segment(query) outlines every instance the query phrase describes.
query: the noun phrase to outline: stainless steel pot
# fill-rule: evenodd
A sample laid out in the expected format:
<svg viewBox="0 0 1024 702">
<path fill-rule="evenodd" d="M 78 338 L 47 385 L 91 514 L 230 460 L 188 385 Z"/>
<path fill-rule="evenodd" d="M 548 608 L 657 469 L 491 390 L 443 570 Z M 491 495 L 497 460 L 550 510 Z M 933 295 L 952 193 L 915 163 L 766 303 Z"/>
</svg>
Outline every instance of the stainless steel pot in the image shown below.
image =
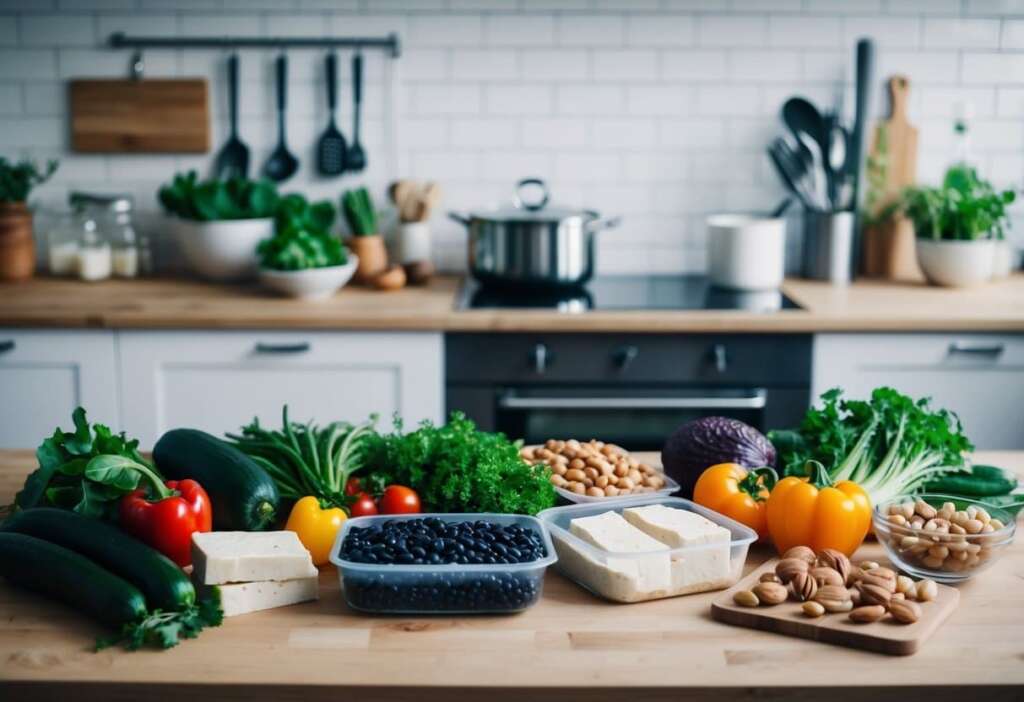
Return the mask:
<svg viewBox="0 0 1024 702">
<path fill-rule="evenodd" d="M 594 211 L 548 206 L 549 194 L 546 184 L 541 179 L 531 178 L 518 181 L 512 207 L 465 214 L 450 212 L 449 216 L 467 227 L 469 237 L 468 246 L 469 270 L 484 285 L 569 287 L 582 285 L 592 277 L 594 270 L 594 234 L 599 230 L 616 226 L 620 218 L 603 219 Z M 527 198 L 530 189 L 537 190 L 533 198 Z"/>
</svg>

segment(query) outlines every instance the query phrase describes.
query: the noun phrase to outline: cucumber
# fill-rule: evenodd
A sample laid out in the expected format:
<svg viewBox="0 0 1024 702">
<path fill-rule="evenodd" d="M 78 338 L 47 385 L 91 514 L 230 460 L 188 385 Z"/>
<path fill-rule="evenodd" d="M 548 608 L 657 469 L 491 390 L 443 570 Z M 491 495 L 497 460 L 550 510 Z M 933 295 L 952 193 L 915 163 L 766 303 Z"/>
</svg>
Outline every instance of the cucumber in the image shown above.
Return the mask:
<svg viewBox="0 0 1024 702">
<path fill-rule="evenodd" d="M 91 560 L 64 547 L 25 534 L 0 532 L 0 574 L 12 583 L 62 601 L 88 615 L 95 620 L 113 628 L 142 620 L 147 614 L 146 601 L 141 591 L 132 584 L 103 568 Z"/>
<path fill-rule="evenodd" d="M 277 486 L 265 470 L 243 452 L 210 434 L 195 429 L 175 429 L 165 433 L 157 442 L 153 451 L 153 457 L 158 468 L 165 477 L 172 480 L 193 479 L 203 487 L 211 499 L 213 510 L 213 525 L 216 530 L 256 531 L 264 530 L 273 524 L 279 508 L 280 496 Z"/>
<path fill-rule="evenodd" d="M 1014 473 L 995 466 L 978 464 L 972 466 L 970 472 L 949 474 L 930 481 L 924 487 L 925 492 L 967 496 L 971 497 L 986 497 L 1002 495 L 1009 493 L 1017 487 L 1018 479 Z"/>
<path fill-rule="evenodd" d="M 69 549 L 92 560 L 102 567 L 133 584 L 143 593 L 149 606 L 166 611 L 180 611 L 195 604 L 196 596 L 194 587 L 183 570 L 167 557 L 109 524 L 71 511 L 41 507 L 15 513 L 0 526 L 0 532 L 12 532 L 34 537 Z"/>
</svg>

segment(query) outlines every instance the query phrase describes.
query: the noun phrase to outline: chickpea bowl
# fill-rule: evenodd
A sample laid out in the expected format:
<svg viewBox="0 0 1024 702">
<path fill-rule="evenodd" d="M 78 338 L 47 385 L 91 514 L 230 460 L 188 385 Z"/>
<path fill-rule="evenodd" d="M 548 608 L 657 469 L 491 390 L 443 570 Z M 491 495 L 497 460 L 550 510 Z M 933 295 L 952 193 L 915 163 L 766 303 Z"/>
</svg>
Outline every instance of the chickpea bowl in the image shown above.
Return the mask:
<svg viewBox="0 0 1024 702">
<path fill-rule="evenodd" d="M 874 532 L 892 561 L 898 568 L 911 575 L 946 583 L 962 582 L 990 567 L 1013 540 L 1016 528 L 1015 517 L 1007 511 L 980 501 L 938 494 L 923 494 L 914 496 L 901 496 L 875 506 L 873 517 Z"/>
<path fill-rule="evenodd" d="M 608 502 L 640 496 L 669 496 L 680 489 L 679 484 L 659 470 L 638 460 L 622 447 L 593 439 L 587 441 L 550 439 L 542 445 L 523 447 L 520 452 L 522 458 L 531 463 L 542 463 L 551 469 L 551 481 L 558 495 L 568 502 L 577 503 Z"/>
</svg>

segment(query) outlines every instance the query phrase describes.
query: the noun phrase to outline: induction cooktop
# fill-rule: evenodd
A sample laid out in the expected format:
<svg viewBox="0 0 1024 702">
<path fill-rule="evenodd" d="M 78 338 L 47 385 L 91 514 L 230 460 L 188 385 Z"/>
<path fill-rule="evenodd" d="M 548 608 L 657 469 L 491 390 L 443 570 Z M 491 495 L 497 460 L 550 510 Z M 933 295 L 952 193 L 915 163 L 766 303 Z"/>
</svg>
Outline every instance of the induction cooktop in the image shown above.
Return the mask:
<svg viewBox="0 0 1024 702">
<path fill-rule="evenodd" d="M 597 276 L 583 287 L 556 289 L 484 286 L 469 277 L 464 283 L 457 302 L 457 309 L 546 309 L 568 313 L 579 313 L 598 310 L 735 310 L 753 312 L 773 312 L 782 309 L 800 309 L 796 303 L 777 290 L 747 292 L 720 288 L 712 285 L 704 275 L 666 275 L 638 276 Z"/>
</svg>

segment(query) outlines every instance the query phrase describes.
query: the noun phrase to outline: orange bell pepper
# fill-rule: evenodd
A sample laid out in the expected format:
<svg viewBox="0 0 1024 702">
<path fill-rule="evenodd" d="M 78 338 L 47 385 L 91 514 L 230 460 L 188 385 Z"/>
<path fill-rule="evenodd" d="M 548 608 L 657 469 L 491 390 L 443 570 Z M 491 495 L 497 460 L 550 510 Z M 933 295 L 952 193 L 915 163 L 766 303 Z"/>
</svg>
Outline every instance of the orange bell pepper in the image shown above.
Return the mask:
<svg viewBox="0 0 1024 702">
<path fill-rule="evenodd" d="M 700 475 L 695 486 L 693 498 L 696 503 L 718 512 L 751 528 L 763 539 L 767 537 L 766 509 L 770 492 L 777 480 L 776 472 L 770 467 L 753 469 L 749 471 L 742 465 L 734 463 L 724 463 L 710 466 Z"/>
<path fill-rule="evenodd" d="M 807 478 L 791 476 L 781 479 L 771 491 L 766 510 L 768 531 L 780 554 L 797 545 L 807 546 L 816 551 L 827 548 L 839 550 L 850 557 L 863 541 L 871 525 L 872 507 L 867 493 L 853 481 L 841 481 L 833 485 L 823 465 L 817 461 L 808 461 L 806 467 L 809 474 Z"/>
</svg>

